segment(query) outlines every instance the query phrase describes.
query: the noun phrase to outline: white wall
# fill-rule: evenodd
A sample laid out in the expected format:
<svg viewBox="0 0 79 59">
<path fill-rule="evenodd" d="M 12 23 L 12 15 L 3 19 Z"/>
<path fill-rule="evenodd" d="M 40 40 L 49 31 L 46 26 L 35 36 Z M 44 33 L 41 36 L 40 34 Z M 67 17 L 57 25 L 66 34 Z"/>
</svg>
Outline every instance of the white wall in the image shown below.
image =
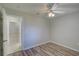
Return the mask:
<svg viewBox="0 0 79 59">
<path fill-rule="evenodd" d="M 52 41 L 58 44 L 60 44 L 69 48 L 79 51 L 79 12 L 76 12 L 68 15 L 66 15 L 52 19 L 53 20 L 55 21 L 52 21 L 52 27 L 51 25 L 52 29 L 51 36 L 52 37 Z"/>
<path fill-rule="evenodd" d="M 21 24 L 22 28 L 21 30 L 22 32 L 22 39 L 21 37 L 22 41 L 22 48 L 25 49 L 31 48 L 37 46 L 41 44 L 43 44 L 50 41 L 50 36 L 49 38 L 50 33 L 50 29 L 49 26 L 50 28 L 49 24 L 50 26 L 49 20 L 44 17 L 40 16 L 41 15 L 30 14 L 21 12 L 8 9 L 6 9 L 7 13 L 10 15 L 14 15 L 21 16 L 23 18 L 22 21 L 22 26 Z"/>
<path fill-rule="evenodd" d="M 79 17 L 79 13 L 78 12 L 63 16 L 54 18 L 53 17 L 52 22 L 50 21 L 52 20 L 44 17 L 39 16 L 41 17 L 32 14 L 24 13 L 18 11 L 14 11 L 8 10 L 7 12 L 10 14 L 21 16 L 23 17 L 22 26 L 22 45 L 23 49 L 25 49 L 33 47 L 43 43 L 47 42 L 51 40 L 53 42 L 55 42 L 65 46 L 73 49 L 79 51 L 79 38 L 78 40 L 79 36 L 79 19 L 78 21 Z"/>
<path fill-rule="evenodd" d="M 48 42 L 50 40 L 49 33 L 50 35 L 49 28 L 50 30 L 49 25 L 49 21 L 50 20 L 46 19 L 36 16 L 31 16 L 27 17 L 27 16 L 22 19 L 24 19 L 22 23 L 22 37 L 23 43 L 22 43 L 24 47 L 23 48 L 25 49 L 33 47 L 38 45 L 41 44 Z"/>
</svg>

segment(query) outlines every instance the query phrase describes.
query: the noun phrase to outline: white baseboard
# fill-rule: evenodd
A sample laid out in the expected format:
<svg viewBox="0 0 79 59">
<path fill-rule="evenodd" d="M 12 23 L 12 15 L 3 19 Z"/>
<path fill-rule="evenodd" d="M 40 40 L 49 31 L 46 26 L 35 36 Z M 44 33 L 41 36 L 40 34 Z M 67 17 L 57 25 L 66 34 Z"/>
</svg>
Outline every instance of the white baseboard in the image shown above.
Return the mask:
<svg viewBox="0 0 79 59">
<path fill-rule="evenodd" d="M 55 43 L 56 44 L 67 48 L 75 51 L 79 52 L 79 50 L 72 48 L 67 46 L 54 41 L 51 41 L 51 43 Z"/>
<path fill-rule="evenodd" d="M 46 41 L 48 42 L 42 42 L 44 43 L 37 44 L 33 46 L 32 46 L 22 49 L 23 50 L 29 49 L 35 47 L 45 44 L 51 41 Z"/>
<path fill-rule="evenodd" d="M 35 47 L 45 44 L 49 42 L 54 43 L 58 45 L 62 46 L 75 51 L 79 52 L 79 50 L 72 48 L 67 46 L 54 41 L 46 41 L 48 42 L 44 42 L 33 46 L 22 49 L 23 50 L 29 49 Z"/>
</svg>

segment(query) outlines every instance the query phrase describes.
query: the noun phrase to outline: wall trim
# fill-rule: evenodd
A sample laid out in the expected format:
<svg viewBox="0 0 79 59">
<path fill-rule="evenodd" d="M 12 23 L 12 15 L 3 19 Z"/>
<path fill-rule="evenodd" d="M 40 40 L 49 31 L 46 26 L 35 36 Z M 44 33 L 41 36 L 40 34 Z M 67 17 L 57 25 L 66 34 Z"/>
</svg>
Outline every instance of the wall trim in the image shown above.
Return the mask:
<svg viewBox="0 0 79 59">
<path fill-rule="evenodd" d="M 75 51 L 79 52 L 79 50 L 69 47 L 60 43 L 53 41 L 51 41 L 51 43 L 55 43 L 56 44 L 67 48 Z"/>
<path fill-rule="evenodd" d="M 60 43 L 53 41 L 46 41 L 48 42 L 44 42 L 33 46 L 22 49 L 22 50 L 26 50 L 31 48 L 39 46 L 50 42 L 53 43 L 57 44 L 58 45 L 62 46 L 75 51 L 79 52 L 79 50 L 69 47 Z"/>
<path fill-rule="evenodd" d="M 31 48 L 39 46 L 50 42 L 51 41 L 45 41 L 47 42 L 40 43 L 30 47 L 24 48 L 21 50 L 26 50 Z"/>
</svg>

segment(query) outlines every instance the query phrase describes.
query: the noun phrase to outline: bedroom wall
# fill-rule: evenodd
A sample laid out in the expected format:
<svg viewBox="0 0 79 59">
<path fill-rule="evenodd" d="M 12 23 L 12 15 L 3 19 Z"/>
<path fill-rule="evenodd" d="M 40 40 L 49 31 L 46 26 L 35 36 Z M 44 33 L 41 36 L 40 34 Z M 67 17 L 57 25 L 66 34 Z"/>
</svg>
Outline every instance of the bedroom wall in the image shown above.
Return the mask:
<svg viewBox="0 0 79 59">
<path fill-rule="evenodd" d="M 21 28 L 22 34 L 22 39 L 21 37 L 22 41 L 22 49 L 26 49 L 34 47 L 45 43 L 50 41 L 50 25 L 49 20 L 45 17 L 43 17 L 39 15 L 26 13 L 12 10 L 8 9 L 6 9 L 8 15 L 12 15 L 21 16 L 22 18 L 22 26 L 21 24 L 22 30 Z"/>
<path fill-rule="evenodd" d="M 52 37 L 51 41 L 64 46 L 70 48 L 74 50 L 79 51 L 79 12 L 74 12 L 76 13 L 72 13 L 68 15 L 60 16 L 62 17 L 57 17 L 53 18 L 51 23 L 53 24 L 51 24 L 52 26 L 51 25 L 52 29 L 51 31 L 53 31 L 51 33 L 51 37 Z"/>
<path fill-rule="evenodd" d="M 35 16 L 30 16 L 22 18 L 24 19 L 22 23 L 22 35 L 23 45 L 25 49 L 29 48 L 40 45 L 41 44 L 43 44 L 49 41 L 50 41 L 50 37 L 49 36 L 50 34 L 49 29 L 50 31 L 49 24 L 49 20 L 41 17 Z"/>
<path fill-rule="evenodd" d="M 25 13 L 21 12 L 8 9 L 6 10 L 9 15 L 13 15 L 20 16 L 23 18 L 22 21 L 22 47 L 23 49 L 27 49 L 38 45 L 41 44 L 51 41 L 51 42 L 55 42 L 56 43 L 67 47 L 73 49 L 77 51 L 79 51 L 79 38 L 78 40 L 79 36 L 79 19 L 78 21 L 79 17 L 79 12 L 71 13 L 73 14 L 65 15 L 60 17 L 56 17 L 52 19 L 47 19 L 49 18 L 39 16 L 32 14 Z"/>
</svg>

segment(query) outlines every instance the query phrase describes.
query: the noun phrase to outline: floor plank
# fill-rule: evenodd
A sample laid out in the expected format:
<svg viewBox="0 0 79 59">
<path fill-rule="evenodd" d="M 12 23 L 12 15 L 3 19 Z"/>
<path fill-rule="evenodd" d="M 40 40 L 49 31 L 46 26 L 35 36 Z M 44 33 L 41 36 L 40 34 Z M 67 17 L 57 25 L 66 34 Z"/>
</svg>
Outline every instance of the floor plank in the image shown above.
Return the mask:
<svg viewBox="0 0 79 59">
<path fill-rule="evenodd" d="M 54 43 L 49 43 L 51 42 L 44 44 L 36 47 L 25 50 L 16 52 L 11 54 L 8 55 L 10 56 L 79 56 L 79 52 L 75 51 L 72 50 L 59 45 L 58 45 Z"/>
</svg>

